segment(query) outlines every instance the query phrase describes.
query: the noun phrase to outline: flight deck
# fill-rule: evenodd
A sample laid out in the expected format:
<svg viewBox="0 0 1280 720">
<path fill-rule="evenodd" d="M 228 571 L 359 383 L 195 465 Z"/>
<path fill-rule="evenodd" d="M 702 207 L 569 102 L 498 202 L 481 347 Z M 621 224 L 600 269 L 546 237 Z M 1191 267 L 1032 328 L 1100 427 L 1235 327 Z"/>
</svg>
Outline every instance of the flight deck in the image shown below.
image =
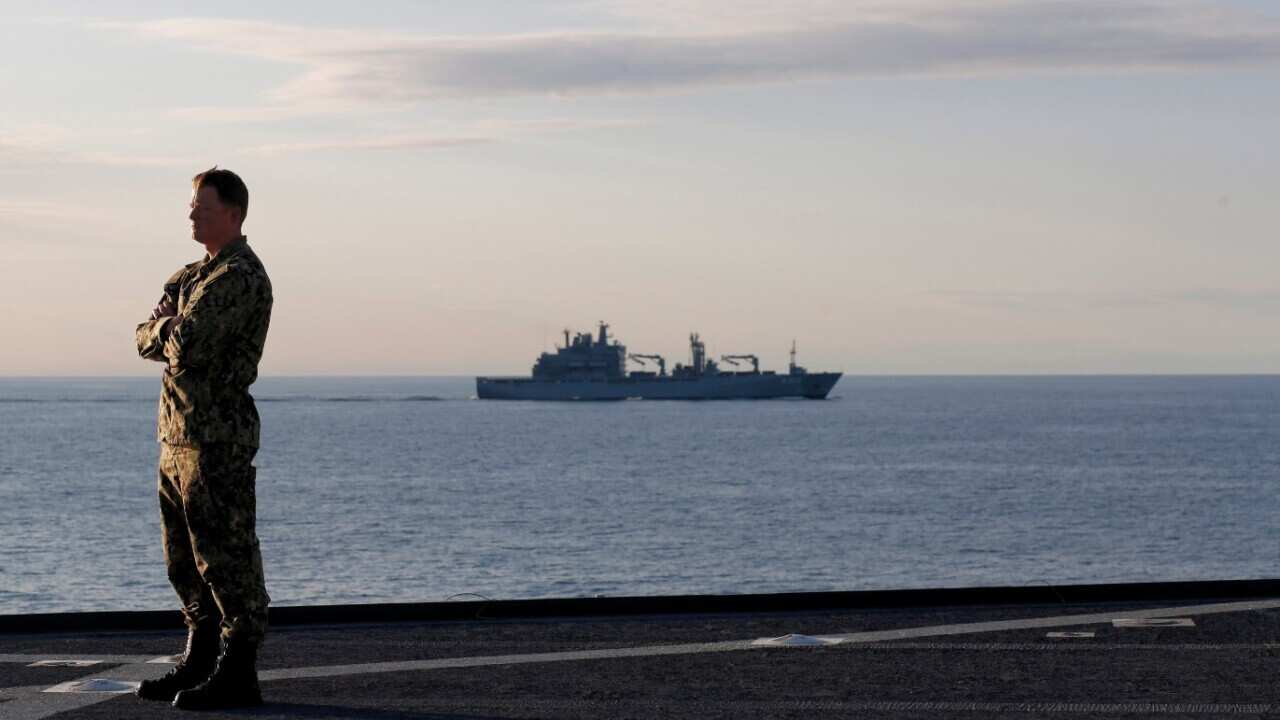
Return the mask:
<svg viewBox="0 0 1280 720">
<path fill-rule="evenodd" d="M 508 718 L 1084 718 L 1193 718 L 1280 717 L 1280 583 L 1273 581 L 1217 582 L 768 595 L 501 601 L 277 608 L 259 666 L 266 705 L 252 710 L 200 713 L 200 717 L 379 719 Z M 182 711 L 129 694 L 136 680 L 162 673 L 184 638 L 175 612 L 0 616 L 0 719 L 13 720 L 104 718 L 171 718 Z"/>
</svg>

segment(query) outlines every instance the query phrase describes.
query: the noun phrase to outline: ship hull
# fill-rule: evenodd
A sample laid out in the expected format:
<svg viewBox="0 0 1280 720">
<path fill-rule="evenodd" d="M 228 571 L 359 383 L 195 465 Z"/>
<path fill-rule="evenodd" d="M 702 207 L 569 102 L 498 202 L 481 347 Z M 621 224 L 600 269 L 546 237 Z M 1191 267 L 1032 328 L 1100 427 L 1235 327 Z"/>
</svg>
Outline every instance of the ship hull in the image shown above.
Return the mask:
<svg viewBox="0 0 1280 720">
<path fill-rule="evenodd" d="M 629 378 L 597 381 L 577 380 L 550 381 L 507 377 L 480 377 L 476 378 L 477 396 L 481 399 L 540 400 L 551 401 L 649 399 L 687 400 L 796 398 L 825 399 L 840 377 L 842 373 L 811 373 L 799 375 L 785 375 L 744 373 L 688 378 Z"/>
</svg>

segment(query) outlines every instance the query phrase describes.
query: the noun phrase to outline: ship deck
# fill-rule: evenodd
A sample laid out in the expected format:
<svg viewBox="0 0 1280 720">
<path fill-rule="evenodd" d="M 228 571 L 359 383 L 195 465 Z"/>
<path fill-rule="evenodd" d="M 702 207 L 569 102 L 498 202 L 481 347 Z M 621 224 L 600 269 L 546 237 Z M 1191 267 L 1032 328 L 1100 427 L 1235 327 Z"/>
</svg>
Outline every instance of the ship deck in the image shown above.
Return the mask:
<svg viewBox="0 0 1280 720">
<path fill-rule="evenodd" d="M 853 718 L 1280 717 L 1280 581 L 1235 582 L 672 598 L 631 598 L 294 608 L 275 608 L 260 668 L 267 705 L 248 711 L 203 714 L 199 717 L 440 719 L 447 718 L 779 718 L 848 717 Z M 127 683 L 163 672 L 166 666 L 150 661 L 178 650 L 182 639 L 175 612 L 0 616 L 0 716 L 8 720 L 107 718 L 173 718 L 175 709 L 107 692 L 48 692 L 93 679 Z M 756 642 L 789 635 L 806 635 L 776 647 Z"/>
</svg>

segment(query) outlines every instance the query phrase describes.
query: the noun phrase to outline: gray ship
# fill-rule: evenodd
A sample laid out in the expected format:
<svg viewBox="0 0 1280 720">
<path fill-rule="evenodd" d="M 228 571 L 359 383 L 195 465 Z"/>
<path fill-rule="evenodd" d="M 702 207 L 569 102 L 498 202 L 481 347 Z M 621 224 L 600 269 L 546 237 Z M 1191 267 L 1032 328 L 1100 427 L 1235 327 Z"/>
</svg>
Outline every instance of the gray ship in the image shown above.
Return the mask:
<svg viewBox="0 0 1280 720">
<path fill-rule="evenodd" d="M 476 377 L 477 394 L 480 399 L 571 400 L 673 399 L 684 400 L 729 399 L 758 399 L 792 397 L 825 399 L 841 376 L 839 372 L 811 373 L 795 363 L 795 345 L 793 341 L 788 374 L 760 370 L 756 355 L 724 355 L 719 359 L 736 369 L 724 369 L 714 360 L 707 358 L 704 344 L 696 332 L 690 336 L 691 364 L 677 364 L 668 374 L 664 358 L 658 355 L 628 354 L 625 346 L 609 338 L 607 325 L 601 321 L 597 338 L 588 332 L 575 334 L 571 339 L 569 330 L 564 331 L 564 347 L 557 347 L 556 353 L 542 353 L 533 367 L 531 377 Z M 625 371 L 628 358 L 655 370 Z M 751 370 L 741 369 L 745 363 L 750 363 Z"/>
</svg>

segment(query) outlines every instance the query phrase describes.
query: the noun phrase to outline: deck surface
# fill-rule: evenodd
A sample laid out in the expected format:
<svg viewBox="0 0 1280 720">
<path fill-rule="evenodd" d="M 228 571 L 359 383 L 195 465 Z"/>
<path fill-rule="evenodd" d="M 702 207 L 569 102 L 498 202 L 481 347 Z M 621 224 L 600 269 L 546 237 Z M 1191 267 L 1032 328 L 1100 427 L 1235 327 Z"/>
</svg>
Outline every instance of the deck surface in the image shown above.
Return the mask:
<svg viewBox="0 0 1280 720">
<path fill-rule="evenodd" d="M 251 711 L 196 714 L 200 717 L 380 719 L 477 718 L 1088 718 L 1280 718 L 1280 599 L 1215 597 L 1165 601 L 1065 603 L 705 613 L 285 625 L 271 629 L 260 663 L 266 705 Z M 89 631 L 0 634 L 0 719 L 173 718 L 182 712 L 126 694 L 48 692 L 49 688 L 89 679 L 129 682 L 163 673 L 167 666 L 149 661 L 178 651 L 184 637 L 180 630 Z M 818 645 L 767 647 L 753 641 L 792 634 L 808 636 Z M 41 661 L 98 661 L 93 666 L 30 666 Z M 1049 633 L 1089 633 L 1093 636 L 1051 637 Z"/>
</svg>

